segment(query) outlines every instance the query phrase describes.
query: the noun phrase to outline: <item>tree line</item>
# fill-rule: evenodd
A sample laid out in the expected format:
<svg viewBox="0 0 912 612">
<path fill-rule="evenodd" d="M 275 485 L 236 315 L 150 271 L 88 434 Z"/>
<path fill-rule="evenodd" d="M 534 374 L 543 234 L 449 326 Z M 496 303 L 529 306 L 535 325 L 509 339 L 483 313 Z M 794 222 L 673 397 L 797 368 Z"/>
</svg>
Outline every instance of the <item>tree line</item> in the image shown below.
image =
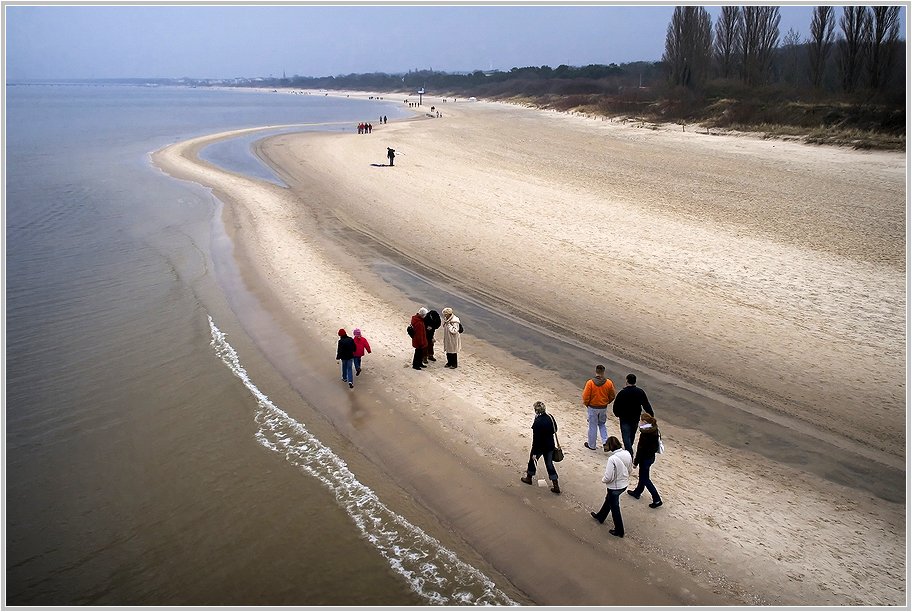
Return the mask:
<svg viewBox="0 0 912 612">
<path fill-rule="evenodd" d="M 670 85 L 700 92 L 711 78 L 738 79 L 749 88 L 780 82 L 797 86 L 806 85 L 818 92 L 840 90 L 848 95 L 862 90 L 870 95 L 884 94 L 890 88 L 895 91 L 900 82 L 896 77 L 897 60 L 901 57 L 902 45 L 899 36 L 900 6 L 845 6 L 841 8 L 837 29 L 836 8 L 831 6 L 815 6 L 806 38 L 793 29 L 788 30 L 780 46 L 780 8 L 773 6 L 723 6 L 714 26 L 707 9 L 696 6 L 680 6 L 675 9 L 668 27 L 663 61 Z"/>
<path fill-rule="evenodd" d="M 666 33 L 665 50 L 661 60 L 605 64 L 515 67 L 511 69 L 453 73 L 417 69 L 398 74 L 380 73 L 250 80 L 237 85 L 396 92 L 410 96 L 423 87 L 427 95 L 473 96 L 530 103 L 540 107 L 598 115 L 634 117 L 644 120 L 694 122 L 710 127 L 756 129 L 788 135 L 806 134 L 809 141 L 848 144 L 859 147 L 905 148 L 905 41 L 899 38 L 899 6 L 815 6 L 805 34 L 791 28 L 782 38 L 778 6 L 724 6 L 714 22 L 707 10 L 698 6 L 675 6 Z"/>
</svg>

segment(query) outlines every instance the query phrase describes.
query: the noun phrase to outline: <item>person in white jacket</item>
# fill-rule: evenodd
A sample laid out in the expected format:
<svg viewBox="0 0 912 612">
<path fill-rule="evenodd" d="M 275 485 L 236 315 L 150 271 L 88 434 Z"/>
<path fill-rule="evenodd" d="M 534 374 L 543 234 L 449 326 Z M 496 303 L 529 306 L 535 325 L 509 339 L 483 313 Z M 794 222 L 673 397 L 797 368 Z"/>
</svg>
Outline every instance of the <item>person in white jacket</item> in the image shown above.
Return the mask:
<svg viewBox="0 0 912 612">
<path fill-rule="evenodd" d="M 602 481 L 607 487 L 607 494 L 601 509 L 597 512 L 590 512 L 591 516 L 600 523 L 604 523 L 610 510 L 614 524 L 614 529 L 609 530 L 610 534 L 619 537 L 624 537 L 624 530 L 620 507 L 620 496 L 627 490 L 629 483 L 629 475 L 632 468 L 632 460 L 631 455 L 623 446 L 616 436 L 610 436 L 606 445 L 610 454 Z"/>
<path fill-rule="evenodd" d="M 461 335 L 464 330 L 459 318 L 449 306 L 442 310 L 442 323 L 444 350 L 447 357 L 447 364 L 443 367 L 454 369 L 458 368 L 458 353 L 461 348 Z"/>
</svg>

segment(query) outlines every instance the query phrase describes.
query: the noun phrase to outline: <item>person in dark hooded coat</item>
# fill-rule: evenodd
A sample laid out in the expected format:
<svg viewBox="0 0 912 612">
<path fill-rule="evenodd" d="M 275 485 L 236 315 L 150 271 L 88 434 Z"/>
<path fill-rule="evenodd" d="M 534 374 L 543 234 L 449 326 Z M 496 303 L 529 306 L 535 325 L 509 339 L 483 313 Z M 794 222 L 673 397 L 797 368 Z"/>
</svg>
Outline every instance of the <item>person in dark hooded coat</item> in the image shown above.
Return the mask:
<svg viewBox="0 0 912 612">
<path fill-rule="evenodd" d="M 648 490 L 652 497 L 652 503 L 649 504 L 650 508 L 658 508 L 663 503 L 659 494 L 651 479 L 651 467 L 654 463 L 659 449 L 659 441 L 660 435 L 655 418 L 647 413 L 642 413 L 639 427 L 639 437 L 637 445 L 636 454 L 633 459 L 632 465 L 639 468 L 638 485 L 633 491 L 628 490 L 628 494 L 634 498 L 639 499 L 644 490 Z"/>
<path fill-rule="evenodd" d="M 428 344 L 426 348 L 423 363 L 426 364 L 430 361 L 436 361 L 434 354 L 434 348 L 435 342 L 434 335 L 436 330 L 440 327 L 442 323 L 440 315 L 437 311 L 432 309 L 427 314 L 424 318 L 426 326 L 426 335 Z"/>
</svg>

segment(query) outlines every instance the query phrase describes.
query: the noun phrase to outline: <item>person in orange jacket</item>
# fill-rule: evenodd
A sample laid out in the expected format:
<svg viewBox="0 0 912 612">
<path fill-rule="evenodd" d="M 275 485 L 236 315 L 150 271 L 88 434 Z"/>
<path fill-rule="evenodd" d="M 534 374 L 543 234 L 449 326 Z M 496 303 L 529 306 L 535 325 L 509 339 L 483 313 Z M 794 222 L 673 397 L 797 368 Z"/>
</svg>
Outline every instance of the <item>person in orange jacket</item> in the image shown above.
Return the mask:
<svg viewBox="0 0 912 612">
<path fill-rule="evenodd" d="M 616 398 L 616 392 L 612 381 L 604 376 L 605 370 L 604 365 L 596 365 L 596 376 L 587 381 L 582 394 L 583 403 L 588 413 L 588 440 L 583 445 L 590 450 L 596 450 L 597 432 L 601 434 L 604 452 L 609 452 L 608 445 L 608 436 L 606 424 L 607 418 L 607 406 Z"/>
</svg>

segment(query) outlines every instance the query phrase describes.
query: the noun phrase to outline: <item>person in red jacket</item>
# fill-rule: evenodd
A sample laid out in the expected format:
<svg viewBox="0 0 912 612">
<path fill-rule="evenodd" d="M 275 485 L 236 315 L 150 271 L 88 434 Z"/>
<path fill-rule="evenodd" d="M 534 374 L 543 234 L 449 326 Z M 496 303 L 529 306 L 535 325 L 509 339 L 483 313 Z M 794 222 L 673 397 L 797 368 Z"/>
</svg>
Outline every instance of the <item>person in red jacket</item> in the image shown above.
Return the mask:
<svg viewBox="0 0 912 612">
<path fill-rule="evenodd" d="M 371 353 L 371 348 L 369 342 L 362 334 L 360 328 L 355 328 L 353 331 L 353 339 L 355 344 L 354 359 L 355 375 L 358 376 L 361 372 L 361 360 L 365 353 Z"/>
<path fill-rule="evenodd" d="M 423 359 L 427 346 L 426 327 L 424 319 L 428 312 L 428 309 L 422 307 L 412 316 L 410 326 L 410 334 L 412 337 L 412 346 L 415 350 L 412 365 L 413 369 L 420 370 L 428 366 L 423 363 Z"/>
</svg>

